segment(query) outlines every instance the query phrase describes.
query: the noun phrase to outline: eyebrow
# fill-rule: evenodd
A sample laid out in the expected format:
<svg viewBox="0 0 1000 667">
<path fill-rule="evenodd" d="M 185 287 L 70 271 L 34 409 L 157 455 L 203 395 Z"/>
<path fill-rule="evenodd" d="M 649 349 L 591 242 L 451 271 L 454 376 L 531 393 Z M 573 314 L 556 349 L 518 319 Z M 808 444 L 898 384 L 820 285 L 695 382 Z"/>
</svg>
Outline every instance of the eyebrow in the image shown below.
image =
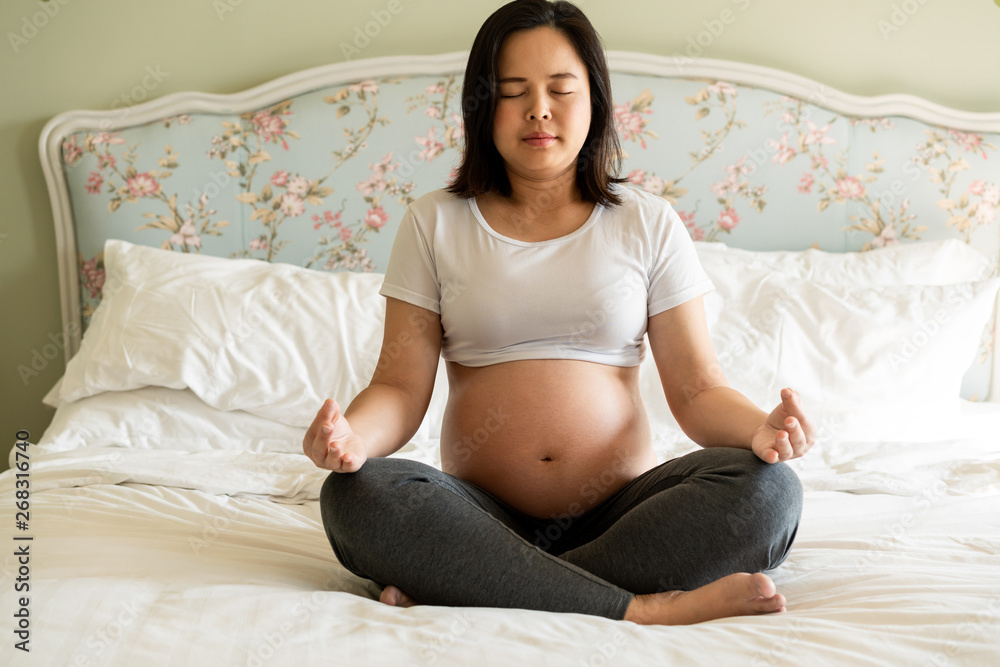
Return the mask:
<svg viewBox="0 0 1000 667">
<path fill-rule="evenodd" d="M 571 73 L 567 72 L 563 72 L 559 73 L 553 74 L 548 77 L 550 79 L 577 79 L 578 77 Z M 509 77 L 498 80 L 500 84 L 507 83 L 522 83 L 527 82 L 527 79 L 522 77 Z"/>
</svg>

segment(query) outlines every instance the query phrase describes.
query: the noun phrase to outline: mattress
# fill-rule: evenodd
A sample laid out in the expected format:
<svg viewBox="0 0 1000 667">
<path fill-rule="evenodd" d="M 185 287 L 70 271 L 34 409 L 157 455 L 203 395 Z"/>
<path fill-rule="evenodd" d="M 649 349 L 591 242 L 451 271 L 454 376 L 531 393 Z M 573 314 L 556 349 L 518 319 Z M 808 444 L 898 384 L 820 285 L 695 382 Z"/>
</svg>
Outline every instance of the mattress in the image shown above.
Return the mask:
<svg viewBox="0 0 1000 667">
<path fill-rule="evenodd" d="M 30 525 L 21 544 L 30 544 L 30 654 L 4 650 L 12 664 L 93 665 L 257 665 L 274 664 L 399 665 L 537 665 L 727 664 L 1000 665 L 1000 405 L 964 403 L 952 437 L 911 441 L 823 440 L 805 457 L 790 462 L 804 484 L 805 505 L 798 537 L 786 562 L 769 573 L 788 602 L 784 614 L 731 618 L 682 627 L 650 627 L 585 615 L 503 609 L 420 606 L 396 609 L 377 602 L 380 587 L 340 567 L 322 530 L 317 497 L 325 475 L 299 452 L 302 430 L 238 411 L 222 411 L 205 404 L 189 390 L 151 387 L 103 394 L 61 405 L 51 428 L 30 448 Z M 9 625 L 20 595 L 12 587 L 20 565 L 11 548 L 3 559 L 2 605 Z M 659 430 L 655 445 L 660 461 L 696 448 L 678 431 Z M 0 475 L 0 520 L 14 526 L 16 468 Z M 437 439 L 423 437 L 395 454 L 437 465 Z M 18 640 L 7 631 L 8 648 Z"/>
</svg>

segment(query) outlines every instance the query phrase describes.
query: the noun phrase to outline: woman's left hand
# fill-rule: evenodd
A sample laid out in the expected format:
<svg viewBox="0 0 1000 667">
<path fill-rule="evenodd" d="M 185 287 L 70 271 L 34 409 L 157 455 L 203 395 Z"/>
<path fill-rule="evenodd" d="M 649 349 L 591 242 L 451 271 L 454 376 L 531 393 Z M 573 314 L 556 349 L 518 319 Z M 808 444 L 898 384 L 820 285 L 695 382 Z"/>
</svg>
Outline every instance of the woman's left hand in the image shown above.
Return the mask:
<svg viewBox="0 0 1000 667">
<path fill-rule="evenodd" d="M 800 457 L 810 449 L 814 441 L 815 429 L 803 413 L 801 400 L 797 393 L 789 388 L 783 388 L 781 392 L 781 402 L 768 416 L 765 422 L 758 427 L 752 437 L 751 449 L 759 458 L 768 463 L 774 463 Z"/>
</svg>

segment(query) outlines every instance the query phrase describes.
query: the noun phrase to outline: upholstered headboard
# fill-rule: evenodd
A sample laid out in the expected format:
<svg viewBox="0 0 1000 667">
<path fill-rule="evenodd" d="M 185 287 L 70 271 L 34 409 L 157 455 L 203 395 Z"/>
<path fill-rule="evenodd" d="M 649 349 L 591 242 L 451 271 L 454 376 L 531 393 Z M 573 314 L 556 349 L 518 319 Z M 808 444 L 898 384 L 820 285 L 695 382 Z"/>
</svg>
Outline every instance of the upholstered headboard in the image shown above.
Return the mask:
<svg viewBox="0 0 1000 667">
<path fill-rule="evenodd" d="M 40 150 L 55 217 L 67 359 L 76 352 L 82 332 L 101 296 L 104 280 L 102 249 L 108 237 L 185 252 L 286 262 L 321 270 L 384 271 L 396 227 L 406 205 L 422 193 L 445 186 L 462 148 L 460 89 L 467 53 L 434 56 L 373 58 L 297 72 L 236 95 L 178 93 L 123 110 L 67 112 L 52 119 L 42 131 Z M 959 238 L 995 260 L 1000 257 L 1000 115 L 953 111 L 907 95 L 858 98 L 784 72 L 725 61 L 677 59 L 623 52 L 609 52 L 617 121 L 626 155 L 624 173 L 635 185 L 670 199 L 695 238 L 753 250 L 792 250 L 812 247 L 839 252 L 943 238 Z M 984 332 L 979 356 L 963 383 L 963 396 L 976 399 L 1000 395 L 994 350 L 995 316 Z"/>
</svg>

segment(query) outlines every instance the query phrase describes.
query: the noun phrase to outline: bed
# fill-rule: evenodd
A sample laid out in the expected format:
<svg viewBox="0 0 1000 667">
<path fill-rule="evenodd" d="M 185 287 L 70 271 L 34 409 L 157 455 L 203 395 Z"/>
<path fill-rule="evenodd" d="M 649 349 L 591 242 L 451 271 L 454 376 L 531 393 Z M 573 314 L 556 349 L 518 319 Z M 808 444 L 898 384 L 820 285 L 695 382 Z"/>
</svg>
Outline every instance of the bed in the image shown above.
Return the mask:
<svg viewBox="0 0 1000 667">
<path fill-rule="evenodd" d="M 322 530 L 317 499 L 325 474 L 301 454 L 301 437 L 324 397 L 347 403 L 370 379 L 381 341 L 385 302 L 377 293 L 398 220 L 409 201 L 447 182 L 462 147 L 458 95 L 466 53 L 369 59 L 301 71 L 233 96 L 179 93 L 120 111 L 67 111 L 46 125 L 39 142 L 57 231 L 67 369 L 45 400 L 57 411 L 45 434 L 20 433 L 0 482 L 0 512 L 14 539 L 2 562 L 7 659 L 13 664 L 90 665 L 551 665 L 727 664 L 1000 665 L 1000 375 L 995 343 L 1000 239 L 1000 114 L 967 114 L 903 95 L 857 98 L 784 72 L 737 63 L 608 52 L 629 185 L 668 198 L 686 223 L 716 288 L 705 300 L 713 342 L 731 384 L 769 410 L 781 385 L 798 388 L 819 429 L 818 445 L 792 464 L 806 491 L 802 524 L 788 560 L 770 574 L 788 601 L 785 614 L 717 620 L 687 627 L 648 627 L 583 615 L 483 608 L 389 607 L 376 602 L 380 588 L 339 565 Z M 672 419 L 649 354 L 641 367 L 642 390 L 660 461 L 696 449 Z M 411 442 L 395 455 L 435 464 L 448 383 L 441 365 L 427 415 Z M 614 307 L 567 325 L 597 327 Z"/>
</svg>

